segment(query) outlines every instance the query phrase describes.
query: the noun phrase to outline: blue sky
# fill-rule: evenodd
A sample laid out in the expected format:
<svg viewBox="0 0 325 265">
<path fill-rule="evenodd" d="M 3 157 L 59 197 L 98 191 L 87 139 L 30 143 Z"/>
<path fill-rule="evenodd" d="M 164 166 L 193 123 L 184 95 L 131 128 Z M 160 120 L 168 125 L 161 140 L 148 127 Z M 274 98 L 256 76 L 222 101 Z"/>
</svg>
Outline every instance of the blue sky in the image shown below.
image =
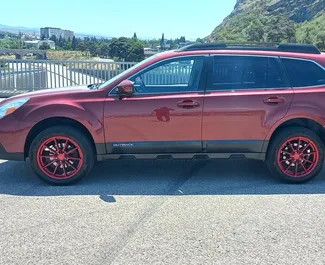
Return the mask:
<svg viewBox="0 0 325 265">
<path fill-rule="evenodd" d="M 165 33 L 165 38 L 175 38 L 184 35 L 189 39 L 193 39 L 199 37 L 204 37 L 210 34 L 215 27 L 231 12 L 237 0 L 163 0 L 159 1 L 147 0 L 95 0 L 91 1 L 87 0 L 57 0 L 53 1 L 35 0 L 17 0 L 15 1 L 1 1 L 0 12 L 0 24 L 12 26 L 39 27 L 50 26 L 73 30 L 77 32 L 95 33 L 107 36 L 119 37 L 120 36 L 132 36 L 135 31 L 139 37 L 149 37 L 160 38 L 162 33 Z"/>
</svg>

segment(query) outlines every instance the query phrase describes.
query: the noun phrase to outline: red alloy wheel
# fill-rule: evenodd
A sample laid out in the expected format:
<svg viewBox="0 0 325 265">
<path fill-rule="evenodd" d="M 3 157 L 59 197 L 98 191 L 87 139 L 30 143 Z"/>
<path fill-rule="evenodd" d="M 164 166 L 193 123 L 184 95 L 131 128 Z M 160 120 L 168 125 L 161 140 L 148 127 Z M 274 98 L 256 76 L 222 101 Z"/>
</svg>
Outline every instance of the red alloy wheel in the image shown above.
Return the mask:
<svg viewBox="0 0 325 265">
<path fill-rule="evenodd" d="M 47 139 L 43 142 L 38 149 L 37 154 L 37 162 L 39 167 L 48 177 L 61 180 L 71 178 L 77 174 L 80 170 L 83 164 L 84 158 L 83 153 L 80 146 L 76 142 L 69 138 L 64 136 L 58 136 Z"/>
<path fill-rule="evenodd" d="M 310 139 L 305 137 L 294 137 L 287 140 L 281 147 L 278 153 L 278 164 L 282 172 L 287 175 L 291 177 L 297 178 L 301 178 L 306 176 L 313 172 L 317 166 L 320 156 L 318 148 L 314 142 Z"/>
</svg>

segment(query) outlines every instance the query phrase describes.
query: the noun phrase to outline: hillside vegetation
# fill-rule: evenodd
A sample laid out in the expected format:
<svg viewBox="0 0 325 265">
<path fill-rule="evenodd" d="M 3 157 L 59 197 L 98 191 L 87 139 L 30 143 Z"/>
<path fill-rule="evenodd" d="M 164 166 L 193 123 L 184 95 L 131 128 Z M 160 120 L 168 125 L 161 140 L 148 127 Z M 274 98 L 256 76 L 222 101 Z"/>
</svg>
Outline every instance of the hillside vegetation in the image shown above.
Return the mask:
<svg viewBox="0 0 325 265">
<path fill-rule="evenodd" d="M 312 43 L 316 44 L 323 50 L 325 50 L 325 0 L 238 0 L 233 12 L 206 38 L 208 42 L 217 41 L 256 42 L 291 42 Z"/>
</svg>

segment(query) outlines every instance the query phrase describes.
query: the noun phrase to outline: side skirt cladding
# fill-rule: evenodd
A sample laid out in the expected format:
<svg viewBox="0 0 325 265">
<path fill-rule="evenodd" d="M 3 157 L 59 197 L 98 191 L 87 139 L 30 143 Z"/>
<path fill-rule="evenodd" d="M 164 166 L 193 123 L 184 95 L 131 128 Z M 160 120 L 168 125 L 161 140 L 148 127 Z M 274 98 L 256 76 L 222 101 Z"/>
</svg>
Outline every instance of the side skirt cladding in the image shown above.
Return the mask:
<svg viewBox="0 0 325 265">
<path fill-rule="evenodd" d="M 265 152 L 262 150 L 265 145 L 265 141 L 261 140 L 217 140 L 215 141 L 159 141 L 137 142 L 124 142 L 106 143 L 106 148 L 107 154 L 103 154 L 102 145 L 100 148 L 101 153 L 98 152 L 98 161 L 109 159 L 176 159 L 215 158 L 232 158 L 241 159 L 245 158 L 250 159 L 265 160 Z"/>
</svg>

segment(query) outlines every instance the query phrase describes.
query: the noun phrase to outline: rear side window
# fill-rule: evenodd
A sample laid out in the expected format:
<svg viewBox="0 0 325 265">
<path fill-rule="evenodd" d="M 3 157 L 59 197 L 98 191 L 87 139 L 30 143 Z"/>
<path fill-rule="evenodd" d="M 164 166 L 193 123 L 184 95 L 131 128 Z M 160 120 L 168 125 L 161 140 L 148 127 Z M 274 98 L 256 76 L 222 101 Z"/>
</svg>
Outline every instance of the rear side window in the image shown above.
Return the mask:
<svg viewBox="0 0 325 265">
<path fill-rule="evenodd" d="M 215 56 L 213 62 L 213 66 L 211 80 L 208 90 L 230 90 L 253 89 L 258 89 L 279 88 L 286 87 L 276 58 L 245 56 Z"/>
<path fill-rule="evenodd" d="M 322 67 L 311 61 L 302 60 L 296 59 L 282 59 L 283 62 L 290 80 L 293 87 L 303 87 L 314 86 L 325 85 L 325 71 Z"/>
</svg>

